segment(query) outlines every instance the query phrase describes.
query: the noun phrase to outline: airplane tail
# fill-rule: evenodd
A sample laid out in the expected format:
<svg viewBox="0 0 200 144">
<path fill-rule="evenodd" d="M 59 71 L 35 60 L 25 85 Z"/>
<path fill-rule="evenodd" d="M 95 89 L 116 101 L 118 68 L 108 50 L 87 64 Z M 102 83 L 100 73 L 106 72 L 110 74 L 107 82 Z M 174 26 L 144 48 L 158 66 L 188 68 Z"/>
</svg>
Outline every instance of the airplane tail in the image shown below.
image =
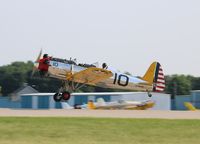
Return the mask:
<svg viewBox="0 0 200 144">
<path fill-rule="evenodd" d="M 198 110 L 193 106 L 193 104 L 189 102 L 188 102 L 184 102 L 185 107 L 189 110 L 192 111 Z"/>
<path fill-rule="evenodd" d="M 104 99 L 102 98 L 98 98 L 97 101 L 97 105 L 100 106 L 105 106 L 106 104 Z"/>
<path fill-rule="evenodd" d="M 101 106 L 105 106 L 106 104 L 103 98 L 98 98 L 96 103 L 94 103 L 94 102 L 90 100 L 87 105 L 87 108 L 90 109 L 98 109 L 99 105 L 101 108 Z"/>
<path fill-rule="evenodd" d="M 89 102 L 88 100 L 87 108 L 90 109 L 95 109 L 95 106 L 92 100 L 90 100 Z"/>
<path fill-rule="evenodd" d="M 165 87 L 165 82 L 163 70 L 159 62 L 153 62 L 150 66 L 146 73 L 143 77 L 142 79 L 148 82 L 153 85 L 153 91 L 156 92 L 160 92 L 164 91 Z"/>
</svg>

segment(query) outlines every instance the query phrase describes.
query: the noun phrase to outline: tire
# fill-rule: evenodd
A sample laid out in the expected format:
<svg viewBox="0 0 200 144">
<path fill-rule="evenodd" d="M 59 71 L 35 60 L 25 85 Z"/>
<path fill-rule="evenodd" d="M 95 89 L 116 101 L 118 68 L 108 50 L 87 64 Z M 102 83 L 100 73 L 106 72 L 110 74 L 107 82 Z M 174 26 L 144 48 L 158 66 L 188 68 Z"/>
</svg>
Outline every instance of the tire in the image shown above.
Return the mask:
<svg viewBox="0 0 200 144">
<path fill-rule="evenodd" d="M 147 95 L 150 97 L 152 97 L 152 94 L 150 93 Z"/>
<path fill-rule="evenodd" d="M 71 95 L 70 93 L 66 91 L 67 92 L 63 92 L 62 95 L 62 99 L 66 101 L 68 101 L 70 99 Z"/>
<path fill-rule="evenodd" d="M 55 93 L 53 97 L 55 102 L 59 102 L 63 99 L 62 98 L 61 94 L 57 93 Z"/>
</svg>

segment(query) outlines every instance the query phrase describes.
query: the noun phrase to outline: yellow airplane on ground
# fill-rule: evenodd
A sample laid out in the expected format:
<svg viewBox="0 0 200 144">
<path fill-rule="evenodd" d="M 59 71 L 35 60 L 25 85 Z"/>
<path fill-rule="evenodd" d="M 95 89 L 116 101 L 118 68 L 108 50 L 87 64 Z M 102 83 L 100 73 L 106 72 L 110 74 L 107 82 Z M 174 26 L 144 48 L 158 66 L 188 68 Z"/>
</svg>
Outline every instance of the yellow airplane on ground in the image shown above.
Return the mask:
<svg viewBox="0 0 200 144">
<path fill-rule="evenodd" d="M 111 110 L 119 109 L 128 110 L 145 110 L 151 108 L 155 105 L 155 102 L 150 100 L 142 101 L 128 101 L 122 100 L 111 102 L 105 102 L 103 98 L 99 98 L 96 103 L 95 103 L 91 101 L 88 102 L 87 107 L 89 109 L 94 109 Z"/>
<path fill-rule="evenodd" d="M 184 106 L 189 110 L 192 111 L 196 111 L 198 109 L 196 109 L 194 105 L 193 107 L 193 104 L 189 102 L 184 102 Z"/>
<path fill-rule="evenodd" d="M 37 70 L 39 70 L 40 75 L 44 77 L 50 77 L 59 79 L 63 81 L 63 85 L 54 96 L 54 100 L 58 102 L 61 101 L 66 101 L 70 99 L 71 93 L 86 85 L 90 85 L 99 87 L 108 88 L 119 89 L 131 91 L 144 91 L 148 93 L 149 97 L 152 96 L 150 92 L 160 92 L 164 91 L 165 85 L 165 81 L 163 71 L 159 62 L 153 62 L 143 77 L 133 76 L 128 75 L 115 70 L 109 67 L 103 62 L 102 67 L 91 64 L 79 64 L 74 60 L 70 59 L 70 60 L 63 59 L 52 57 L 50 57 L 46 54 L 43 55 L 43 58 L 41 58 L 42 53 L 41 51 L 35 63 L 35 68 L 32 74 Z"/>
</svg>

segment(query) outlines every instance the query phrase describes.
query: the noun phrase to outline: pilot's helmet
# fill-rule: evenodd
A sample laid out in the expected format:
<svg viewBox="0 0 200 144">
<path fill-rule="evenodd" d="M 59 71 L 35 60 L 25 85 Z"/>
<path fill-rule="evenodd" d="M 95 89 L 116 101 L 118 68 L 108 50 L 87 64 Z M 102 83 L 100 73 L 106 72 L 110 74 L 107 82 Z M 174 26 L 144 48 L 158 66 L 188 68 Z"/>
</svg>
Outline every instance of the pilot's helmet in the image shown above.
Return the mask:
<svg viewBox="0 0 200 144">
<path fill-rule="evenodd" d="M 48 54 L 44 54 L 43 57 L 44 58 L 48 58 Z"/>
<path fill-rule="evenodd" d="M 103 63 L 102 66 L 103 69 L 107 69 L 108 67 L 106 63 Z"/>
</svg>

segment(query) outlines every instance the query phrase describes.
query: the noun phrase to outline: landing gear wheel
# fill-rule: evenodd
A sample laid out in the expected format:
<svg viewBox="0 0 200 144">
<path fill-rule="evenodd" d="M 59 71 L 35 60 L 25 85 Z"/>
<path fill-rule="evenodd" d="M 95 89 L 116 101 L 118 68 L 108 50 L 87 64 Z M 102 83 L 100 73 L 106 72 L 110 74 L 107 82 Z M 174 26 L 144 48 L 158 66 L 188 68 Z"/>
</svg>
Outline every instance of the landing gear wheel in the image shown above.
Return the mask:
<svg viewBox="0 0 200 144">
<path fill-rule="evenodd" d="M 59 93 L 55 93 L 53 97 L 56 102 L 60 102 L 62 99 L 62 95 Z"/>
<path fill-rule="evenodd" d="M 150 93 L 147 95 L 150 97 L 152 97 L 152 94 Z"/>
<path fill-rule="evenodd" d="M 63 92 L 62 95 L 62 99 L 67 101 L 68 100 L 69 100 L 71 96 L 69 92 L 65 91 L 67 92 Z"/>
<path fill-rule="evenodd" d="M 152 97 L 151 91 L 150 93 L 149 91 L 147 92 L 149 97 Z"/>
</svg>

